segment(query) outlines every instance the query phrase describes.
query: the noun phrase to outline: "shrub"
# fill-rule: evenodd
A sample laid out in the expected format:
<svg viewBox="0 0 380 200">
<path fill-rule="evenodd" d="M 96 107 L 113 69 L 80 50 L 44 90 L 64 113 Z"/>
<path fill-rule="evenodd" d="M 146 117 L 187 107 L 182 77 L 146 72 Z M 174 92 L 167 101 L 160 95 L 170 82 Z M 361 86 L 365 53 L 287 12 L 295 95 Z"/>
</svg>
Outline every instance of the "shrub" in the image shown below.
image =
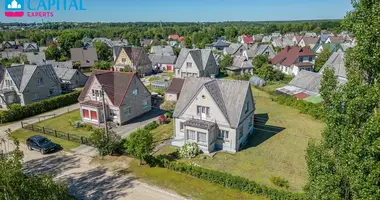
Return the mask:
<svg viewBox="0 0 380 200">
<path fill-rule="evenodd" d="M 298 109 L 301 113 L 310 115 L 311 116 L 316 119 L 323 119 L 324 117 L 323 106 L 320 104 L 316 104 L 309 102 L 304 101 L 302 100 L 298 100 L 294 97 L 290 96 L 286 96 L 280 95 L 281 96 L 276 96 L 271 99 L 273 100 L 280 104 L 292 107 Z"/>
<path fill-rule="evenodd" d="M 113 131 L 109 130 L 107 135 L 105 134 L 105 130 L 103 129 L 95 129 L 94 131 L 89 138 L 89 141 L 98 149 L 101 156 L 108 155 L 113 155 L 121 153 L 123 148 L 122 149 L 121 137 Z"/>
<path fill-rule="evenodd" d="M 256 194 L 268 197 L 269 199 L 278 200 L 302 200 L 306 199 L 304 194 L 300 193 L 294 193 L 273 188 L 268 187 L 247 179 L 243 177 L 235 176 L 228 173 L 207 169 L 197 166 L 193 165 L 189 165 L 185 163 L 181 162 L 171 162 L 163 156 L 156 156 L 158 157 L 151 156 L 147 161 L 150 166 L 157 166 L 166 168 L 170 170 L 182 173 L 217 184 L 227 188 L 234 189 L 251 194 Z"/>
<path fill-rule="evenodd" d="M 154 148 L 154 145 L 153 136 L 148 130 L 144 129 L 139 129 L 130 135 L 129 135 L 126 140 L 122 140 L 124 141 L 123 145 L 127 152 L 139 160 L 140 160 L 140 164 L 141 166 L 143 160 L 147 161 L 149 159 L 150 155 Z"/>
<path fill-rule="evenodd" d="M 289 184 L 287 180 L 281 177 L 276 176 L 272 176 L 270 179 L 273 184 L 280 187 L 289 188 Z"/>
<path fill-rule="evenodd" d="M 160 125 L 156 122 L 158 121 L 152 121 L 152 122 L 144 126 L 144 129 L 150 131 L 158 127 Z"/>
<path fill-rule="evenodd" d="M 176 102 L 174 101 L 166 101 L 161 105 L 161 109 L 171 111 L 175 110 L 176 104 Z"/>
<path fill-rule="evenodd" d="M 74 92 L 47 99 L 42 101 L 36 102 L 22 107 L 16 106 L 12 109 L 3 111 L 0 116 L 0 121 L 3 123 L 11 122 L 24 119 L 33 116 L 46 112 L 59 108 L 77 103 L 78 102 L 77 100 L 79 95 L 81 91 L 74 91 Z"/>
<path fill-rule="evenodd" d="M 165 116 L 167 119 L 172 119 L 173 115 L 171 112 L 167 112 L 166 111 Z"/>
<path fill-rule="evenodd" d="M 180 149 L 179 153 L 182 158 L 188 158 L 188 159 L 196 157 L 200 152 L 200 150 L 197 144 L 193 142 L 186 142 L 183 147 Z"/>
<path fill-rule="evenodd" d="M 88 124 L 83 124 L 83 128 L 84 126 L 86 130 L 89 131 L 93 131 L 94 129 L 94 127 Z"/>
<path fill-rule="evenodd" d="M 74 128 L 79 128 L 84 126 L 84 123 L 83 122 L 79 120 L 80 121 L 75 121 L 71 123 Z"/>
</svg>

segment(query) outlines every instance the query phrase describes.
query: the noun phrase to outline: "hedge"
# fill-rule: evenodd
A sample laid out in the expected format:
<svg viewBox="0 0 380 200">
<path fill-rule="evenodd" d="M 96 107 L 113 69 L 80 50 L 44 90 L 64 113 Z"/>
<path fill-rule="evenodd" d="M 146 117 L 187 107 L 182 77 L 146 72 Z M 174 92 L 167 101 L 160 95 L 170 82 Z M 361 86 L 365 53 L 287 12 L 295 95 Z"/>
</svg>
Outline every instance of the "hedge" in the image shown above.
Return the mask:
<svg viewBox="0 0 380 200">
<path fill-rule="evenodd" d="M 323 107 L 322 104 L 316 104 L 309 102 L 301 100 L 299 100 L 292 96 L 288 96 L 281 95 L 277 96 L 273 96 L 272 99 L 273 100 L 278 103 L 284 105 L 292 107 L 298 109 L 301 113 L 310 115 L 311 116 L 316 119 L 323 119 L 324 117 Z"/>
<path fill-rule="evenodd" d="M 54 97 L 41 101 L 37 102 L 24 106 L 16 106 L 12 107 L 12 109 L 0 112 L 0 121 L 3 123 L 11 122 L 24 119 L 33 116 L 46 112 L 59 108 L 74 104 L 78 102 L 78 97 L 81 91 L 76 90 L 76 91 L 66 94 Z"/>
<path fill-rule="evenodd" d="M 307 199 L 303 193 L 294 193 L 282 190 L 267 187 L 267 186 L 259 184 L 251 180 L 241 177 L 232 175 L 228 173 L 207 169 L 197 166 L 191 165 L 181 162 L 170 162 L 166 157 L 169 155 L 164 155 L 155 157 L 153 156 L 146 160 L 148 164 L 152 167 L 156 166 L 166 168 L 170 170 L 186 174 L 201 179 L 206 180 L 211 182 L 231 189 L 235 189 L 245 193 L 254 194 L 265 196 L 273 200 L 302 200 Z"/>
</svg>

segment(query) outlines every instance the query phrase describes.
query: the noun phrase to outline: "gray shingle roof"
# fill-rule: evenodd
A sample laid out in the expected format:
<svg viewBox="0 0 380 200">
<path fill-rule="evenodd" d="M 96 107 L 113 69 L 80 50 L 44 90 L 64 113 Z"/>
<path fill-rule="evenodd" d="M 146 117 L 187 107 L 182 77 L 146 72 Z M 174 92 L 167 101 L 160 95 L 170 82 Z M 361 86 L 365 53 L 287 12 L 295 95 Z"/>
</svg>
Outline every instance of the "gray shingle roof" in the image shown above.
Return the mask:
<svg viewBox="0 0 380 200">
<path fill-rule="evenodd" d="M 152 46 L 151 49 L 152 54 L 156 54 L 165 55 L 173 56 L 175 55 L 172 47 L 170 46 Z"/>
<path fill-rule="evenodd" d="M 221 40 L 219 40 L 215 42 L 211 45 L 214 47 L 229 47 L 230 45 L 230 44 L 225 42 Z"/>
<path fill-rule="evenodd" d="M 242 56 L 235 56 L 233 59 L 232 67 L 240 68 L 245 69 L 253 68 L 252 62 L 251 60 L 247 60 L 246 57 Z"/>
<path fill-rule="evenodd" d="M 60 84 L 60 81 L 52 66 L 53 65 L 38 65 L 40 66 L 34 65 L 20 65 L 18 66 L 10 67 L 6 69 L 20 92 L 23 92 L 31 79 L 35 73 L 36 70 L 39 70 L 46 74 L 47 77 L 51 79 L 54 83 Z"/>
<path fill-rule="evenodd" d="M 79 70 L 75 69 L 64 68 L 54 67 L 54 71 L 55 71 L 59 79 L 64 80 L 71 80 L 73 76 L 77 72 L 79 72 Z M 81 71 L 80 73 L 82 73 Z"/>
<path fill-rule="evenodd" d="M 265 45 L 260 45 L 257 49 L 255 56 L 264 54 L 265 52 L 268 48 L 272 50 L 273 51 L 274 51 L 271 45 L 269 45 L 263 44 Z"/>
<path fill-rule="evenodd" d="M 229 122 L 231 127 L 237 127 L 239 123 L 242 109 L 243 111 L 244 101 L 246 96 L 250 89 L 250 85 L 248 81 L 224 80 L 220 79 L 200 78 L 196 78 L 190 77 L 186 78 L 185 82 L 182 88 L 180 97 L 177 103 L 173 116 L 178 117 L 182 114 L 202 88 L 206 88 L 209 92 L 223 114 Z"/>
<path fill-rule="evenodd" d="M 27 56 L 27 60 L 28 60 L 30 64 L 34 64 L 38 65 L 42 64 L 41 65 L 45 63 L 46 59 L 45 52 L 29 52 L 24 54 Z"/>
<path fill-rule="evenodd" d="M 73 64 L 72 61 L 68 61 L 58 62 L 54 60 L 48 60 L 47 59 L 46 64 L 51 64 L 54 68 L 58 67 L 63 68 L 73 68 Z"/>
<path fill-rule="evenodd" d="M 271 41 L 272 37 L 270 36 L 264 36 L 262 40 L 262 42 L 266 43 Z"/>
<path fill-rule="evenodd" d="M 210 59 L 216 59 L 212 56 L 212 52 L 211 50 L 201 49 L 188 49 L 182 48 L 177 60 L 175 68 L 179 69 L 180 68 L 181 68 L 184 62 L 189 55 L 192 57 L 195 63 L 199 70 L 204 70 L 208 63 Z"/>
<path fill-rule="evenodd" d="M 79 61 L 81 63 L 81 67 L 91 67 L 95 64 L 93 63 L 98 60 L 96 49 L 91 47 L 92 48 L 71 48 L 70 51 L 71 56 L 71 60 L 75 62 Z"/>
<path fill-rule="evenodd" d="M 335 77 L 336 76 L 340 78 L 347 79 L 347 75 L 346 68 L 344 62 L 345 53 L 343 52 L 334 52 L 327 61 L 322 68 L 319 73 L 322 74 L 325 68 L 330 68 L 334 69 L 335 73 Z"/>
<path fill-rule="evenodd" d="M 150 60 L 151 60 L 153 65 L 156 64 L 175 64 L 177 57 L 175 56 L 166 55 L 156 54 L 152 54 L 150 55 L 149 56 Z"/>
<path fill-rule="evenodd" d="M 37 43 L 24 43 L 24 50 L 37 50 L 38 48 L 38 47 Z"/>
<path fill-rule="evenodd" d="M 235 43 L 231 43 L 229 47 L 225 49 L 228 54 L 233 54 L 237 52 L 238 50 L 242 45 L 243 44 Z"/>
<path fill-rule="evenodd" d="M 319 93 L 319 90 L 322 77 L 321 74 L 304 70 L 301 70 L 292 80 L 289 84 L 289 85 L 298 87 L 299 88 L 305 89 L 305 90 L 314 92 Z"/>
</svg>

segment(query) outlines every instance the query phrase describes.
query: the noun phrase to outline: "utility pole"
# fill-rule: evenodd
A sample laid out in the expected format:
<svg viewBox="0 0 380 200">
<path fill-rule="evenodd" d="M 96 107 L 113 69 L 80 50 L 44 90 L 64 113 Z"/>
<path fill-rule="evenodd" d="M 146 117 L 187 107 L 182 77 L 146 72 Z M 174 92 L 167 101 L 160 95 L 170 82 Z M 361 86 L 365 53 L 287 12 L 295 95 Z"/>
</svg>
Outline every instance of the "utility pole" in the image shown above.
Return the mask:
<svg viewBox="0 0 380 200">
<path fill-rule="evenodd" d="M 105 86 L 101 85 L 101 90 L 102 100 L 103 110 L 103 114 L 105 126 L 105 132 L 108 139 L 108 126 L 106 114 L 107 114 L 106 112 L 106 108 L 104 94 L 104 87 Z"/>
</svg>

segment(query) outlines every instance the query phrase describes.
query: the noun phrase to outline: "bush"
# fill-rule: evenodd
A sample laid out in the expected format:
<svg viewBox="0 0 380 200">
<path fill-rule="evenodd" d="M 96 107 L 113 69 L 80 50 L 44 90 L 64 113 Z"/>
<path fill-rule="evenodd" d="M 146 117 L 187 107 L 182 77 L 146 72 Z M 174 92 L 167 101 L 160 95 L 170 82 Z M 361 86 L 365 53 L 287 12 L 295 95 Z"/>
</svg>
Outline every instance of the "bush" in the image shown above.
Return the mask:
<svg viewBox="0 0 380 200">
<path fill-rule="evenodd" d="M 277 186 L 285 188 L 289 188 L 289 184 L 287 180 L 281 177 L 276 176 L 272 176 L 270 179 L 273 184 Z"/>
<path fill-rule="evenodd" d="M 166 101 L 161 105 L 161 109 L 171 111 L 175 110 L 176 105 L 176 101 Z"/>
<path fill-rule="evenodd" d="M 156 122 L 158 121 L 152 121 L 152 122 L 144 126 L 144 129 L 150 131 L 158 127 L 160 125 Z"/>
<path fill-rule="evenodd" d="M 72 123 L 71 123 L 74 128 L 79 128 L 84 126 L 84 123 L 83 122 L 79 120 L 80 121 L 75 121 Z"/>
<path fill-rule="evenodd" d="M 207 169 L 197 166 L 191 165 L 181 162 L 171 162 L 163 156 L 156 157 L 152 156 L 146 160 L 150 166 L 157 166 L 166 168 L 170 170 L 186 174 L 201 179 L 209 181 L 227 188 L 234 189 L 251 194 L 256 194 L 268 197 L 269 199 L 278 200 L 302 200 L 306 199 L 305 195 L 301 193 L 294 193 L 290 192 L 267 187 L 267 186 L 259 184 L 253 181 L 247 179 L 243 177 L 235 176 L 228 173 Z"/>
<path fill-rule="evenodd" d="M 113 155 L 121 153 L 123 148 L 122 145 L 122 141 L 120 136 L 113 131 L 109 130 L 107 135 L 105 134 L 105 130 L 103 129 L 95 129 L 94 131 L 89 138 L 89 141 L 98 149 L 101 156 L 108 155 Z"/>
<path fill-rule="evenodd" d="M 172 119 L 173 115 L 174 114 L 170 112 L 166 112 L 165 115 L 166 118 L 168 119 Z"/>
<path fill-rule="evenodd" d="M 316 119 L 323 119 L 324 117 L 323 106 L 320 104 L 316 104 L 309 102 L 304 101 L 302 100 L 298 100 L 294 97 L 292 96 L 288 96 L 280 95 L 275 97 L 271 99 L 273 100 L 280 104 L 292 107 L 298 109 L 301 113 L 310 115 L 311 116 Z"/>
<path fill-rule="evenodd" d="M 123 140 L 123 145 L 126 151 L 133 156 L 139 160 L 140 160 L 140 164 L 141 166 L 143 160 L 147 161 L 149 159 L 150 155 L 153 150 L 155 145 L 154 146 L 153 136 L 148 130 L 144 129 L 138 129 L 138 130 L 134 132 L 125 139 L 127 140 Z"/>
<path fill-rule="evenodd" d="M 200 152 L 200 150 L 197 144 L 193 142 L 186 142 L 183 147 L 180 149 L 179 153 L 182 158 L 188 158 L 188 159 L 196 157 Z"/>
<path fill-rule="evenodd" d="M 47 99 L 42 101 L 33 103 L 25 106 L 14 106 L 13 109 L 2 111 L 0 115 L 0 121 L 3 123 L 11 122 L 24 119 L 33 116 L 46 112 L 59 108 L 77 103 L 78 101 L 78 97 L 81 91 L 74 91 L 74 92 Z"/>
</svg>

